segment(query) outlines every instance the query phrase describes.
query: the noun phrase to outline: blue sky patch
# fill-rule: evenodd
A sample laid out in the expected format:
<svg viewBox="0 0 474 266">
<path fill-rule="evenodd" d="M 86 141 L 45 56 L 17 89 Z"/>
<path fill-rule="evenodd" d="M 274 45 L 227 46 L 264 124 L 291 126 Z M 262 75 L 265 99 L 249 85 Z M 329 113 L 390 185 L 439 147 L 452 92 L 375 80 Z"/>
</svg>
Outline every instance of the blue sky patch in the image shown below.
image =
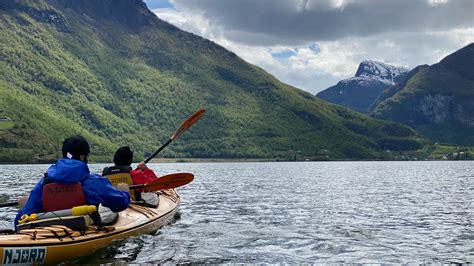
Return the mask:
<svg viewBox="0 0 474 266">
<path fill-rule="evenodd" d="M 144 0 L 144 1 L 149 9 L 169 8 L 174 8 L 174 5 L 169 1 L 171 0 Z"/>
<path fill-rule="evenodd" d="M 310 43 L 308 46 L 308 47 L 313 53 L 317 54 L 321 51 L 320 47 L 316 44 L 318 43 Z"/>
<path fill-rule="evenodd" d="M 287 59 L 292 56 L 296 55 L 296 52 L 292 50 L 283 50 L 285 51 L 277 52 L 271 52 L 271 54 L 274 58 L 281 59 Z"/>
</svg>

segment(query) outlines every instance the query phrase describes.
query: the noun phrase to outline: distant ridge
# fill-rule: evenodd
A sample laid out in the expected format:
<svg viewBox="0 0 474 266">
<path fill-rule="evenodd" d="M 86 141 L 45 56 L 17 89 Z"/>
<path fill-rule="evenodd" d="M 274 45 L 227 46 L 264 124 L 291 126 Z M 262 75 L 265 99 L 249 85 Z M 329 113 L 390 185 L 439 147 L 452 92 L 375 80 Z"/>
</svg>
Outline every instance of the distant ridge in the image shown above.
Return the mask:
<svg viewBox="0 0 474 266">
<path fill-rule="evenodd" d="M 431 66 L 421 66 L 410 72 L 407 80 L 385 91 L 372 106 L 370 115 L 379 118 L 401 122 L 414 128 L 419 132 L 435 141 L 454 144 L 474 146 L 474 44 L 473 43 L 447 56 L 438 63 Z"/>
<path fill-rule="evenodd" d="M 369 113 L 372 112 L 377 105 L 387 99 L 393 96 L 398 92 L 404 88 L 409 80 L 416 74 L 420 71 L 429 67 L 428 65 L 421 65 L 416 67 L 409 72 L 400 79 L 399 78 L 398 82 L 384 90 L 383 90 L 373 103 L 369 108 Z"/>
</svg>

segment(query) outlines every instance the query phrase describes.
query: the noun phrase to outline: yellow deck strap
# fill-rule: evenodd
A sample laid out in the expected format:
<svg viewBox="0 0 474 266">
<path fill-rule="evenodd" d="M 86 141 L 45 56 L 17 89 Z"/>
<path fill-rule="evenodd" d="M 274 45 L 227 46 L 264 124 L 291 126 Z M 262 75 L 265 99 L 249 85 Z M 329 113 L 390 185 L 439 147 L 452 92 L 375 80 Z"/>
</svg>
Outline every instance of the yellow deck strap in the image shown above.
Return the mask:
<svg viewBox="0 0 474 266">
<path fill-rule="evenodd" d="M 84 205 L 80 206 L 77 206 L 70 209 L 54 211 L 53 212 L 39 213 L 38 214 L 34 213 L 29 215 L 27 214 L 22 215 L 18 223 L 22 224 L 33 221 L 46 219 L 53 218 L 71 216 L 78 216 L 91 214 L 97 211 L 97 207 L 93 205 Z"/>
</svg>

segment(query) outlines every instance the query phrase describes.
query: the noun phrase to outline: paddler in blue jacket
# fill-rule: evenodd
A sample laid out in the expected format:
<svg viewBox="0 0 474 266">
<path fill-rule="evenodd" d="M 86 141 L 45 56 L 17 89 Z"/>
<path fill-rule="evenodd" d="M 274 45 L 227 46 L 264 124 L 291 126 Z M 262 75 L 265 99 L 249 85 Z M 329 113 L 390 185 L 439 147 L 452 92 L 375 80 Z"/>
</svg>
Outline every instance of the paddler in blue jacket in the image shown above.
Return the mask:
<svg viewBox="0 0 474 266">
<path fill-rule="evenodd" d="M 81 193 L 79 198 L 83 198 L 85 204 L 98 206 L 100 204 L 109 208 L 115 212 L 119 212 L 128 208 L 130 201 L 130 197 L 127 184 L 119 184 L 118 188 L 113 187 L 107 179 L 95 174 L 91 174 L 87 165 L 87 160 L 90 150 L 88 142 L 81 136 L 76 136 L 65 139 L 63 143 L 62 152 L 63 158 L 59 160 L 54 164 L 50 166 L 45 175 L 32 190 L 25 205 L 18 213 L 15 219 L 15 228 L 23 214 L 39 213 L 45 210 L 52 210 L 63 207 L 65 202 L 60 202 L 53 200 L 49 197 L 44 195 L 43 188 L 46 184 L 54 184 L 59 186 L 72 184 L 82 188 L 83 194 Z M 70 204 L 79 199 L 70 199 L 67 194 L 59 195 L 67 201 L 71 200 Z M 53 187 L 54 189 L 58 190 L 58 187 Z M 46 202 L 42 201 L 47 198 Z"/>
</svg>

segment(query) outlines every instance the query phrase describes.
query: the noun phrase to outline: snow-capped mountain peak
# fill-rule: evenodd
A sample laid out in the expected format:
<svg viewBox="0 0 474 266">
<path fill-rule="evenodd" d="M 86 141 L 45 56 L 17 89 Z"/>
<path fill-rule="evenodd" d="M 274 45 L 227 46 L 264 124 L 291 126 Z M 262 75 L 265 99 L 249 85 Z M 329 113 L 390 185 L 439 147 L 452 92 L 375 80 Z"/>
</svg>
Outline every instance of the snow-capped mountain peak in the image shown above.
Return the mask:
<svg viewBox="0 0 474 266">
<path fill-rule="evenodd" d="M 355 76 L 347 79 L 342 80 L 337 84 L 317 94 L 318 97 L 325 100 L 348 107 L 359 112 L 367 113 L 367 111 L 370 106 L 383 90 L 395 84 L 405 77 L 409 70 L 402 67 L 393 66 L 383 63 L 370 60 L 361 61 Z"/>
<path fill-rule="evenodd" d="M 355 76 L 357 77 L 362 76 L 371 78 L 380 79 L 384 81 L 388 81 L 391 83 L 395 83 L 403 76 L 410 71 L 408 69 L 401 67 L 394 66 L 379 62 L 371 60 L 365 60 L 360 63 Z"/>
</svg>

